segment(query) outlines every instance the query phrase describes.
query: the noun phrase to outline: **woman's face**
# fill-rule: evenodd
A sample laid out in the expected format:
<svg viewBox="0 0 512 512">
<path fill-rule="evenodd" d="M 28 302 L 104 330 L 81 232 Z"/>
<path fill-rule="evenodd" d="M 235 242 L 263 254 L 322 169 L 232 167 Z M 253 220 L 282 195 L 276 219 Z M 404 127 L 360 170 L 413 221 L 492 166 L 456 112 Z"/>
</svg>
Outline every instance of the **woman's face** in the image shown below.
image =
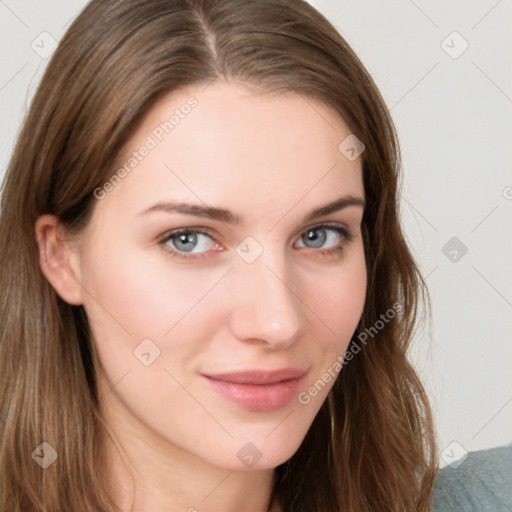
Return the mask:
<svg viewBox="0 0 512 512">
<path fill-rule="evenodd" d="M 78 248 L 81 298 L 91 324 L 94 346 L 98 353 L 101 403 L 116 430 L 130 430 L 151 446 L 196 457 L 220 467 L 233 470 L 273 468 L 291 457 L 300 445 L 337 376 L 335 363 L 341 360 L 362 313 L 365 297 L 366 271 L 360 227 L 364 200 L 361 159 L 347 158 L 338 147 L 351 133 L 328 106 L 297 94 L 255 95 L 242 86 L 217 81 L 210 85 L 190 87 L 164 97 L 147 113 L 129 140 L 110 181 L 95 193 L 97 200 L 91 222 L 82 234 Z M 339 201 L 338 208 L 320 209 Z"/>
</svg>

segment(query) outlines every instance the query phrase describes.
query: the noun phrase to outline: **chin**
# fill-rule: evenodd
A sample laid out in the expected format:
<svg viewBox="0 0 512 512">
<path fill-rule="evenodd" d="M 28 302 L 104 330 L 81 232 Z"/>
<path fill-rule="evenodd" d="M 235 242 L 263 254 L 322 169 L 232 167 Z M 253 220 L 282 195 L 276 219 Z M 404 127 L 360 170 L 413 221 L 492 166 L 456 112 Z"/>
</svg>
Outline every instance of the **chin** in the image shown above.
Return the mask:
<svg viewBox="0 0 512 512">
<path fill-rule="evenodd" d="M 275 431 L 266 427 L 257 435 L 238 436 L 229 442 L 229 446 L 218 446 L 218 452 L 214 456 L 219 459 L 212 463 L 231 471 L 248 471 L 269 470 L 273 469 L 289 460 L 298 450 L 308 430 L 301 434 L 296 432 L 292 433 L 277 422 L 274 426 Z M 230 451 L 233 456 L 226 458 Z"/>
</svg>

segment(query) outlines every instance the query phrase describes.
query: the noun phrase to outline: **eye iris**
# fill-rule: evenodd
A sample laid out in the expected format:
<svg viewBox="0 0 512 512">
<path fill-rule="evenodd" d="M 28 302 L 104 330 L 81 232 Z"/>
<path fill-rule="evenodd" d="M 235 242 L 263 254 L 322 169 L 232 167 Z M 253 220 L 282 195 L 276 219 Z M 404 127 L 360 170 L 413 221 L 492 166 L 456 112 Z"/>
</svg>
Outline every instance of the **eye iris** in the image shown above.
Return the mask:
<svg viewBox="0 0 512 512">
<path fill-rule="evenodd" d="M 188 233 L 184 234 L 179 234 L 173 241 L 173 245 L 178 249 L 187 252 L 191 251 L 194 247 L 197 242 L 197 235 L 193 233 Z M 180 244 L 192 244 L 187 247 L 180 246 Z"/>
<path fill-rule="evenodd" d="M 326 238 L 325 229 L 316 229 L 314 230 L 309 230 L 303 237 L 303 241 L 313 242 L 313 247 L 318 248 L 316 247 L 321 247 L 325 244 Z M 316 235 L 320 232 L 320 236 Z"/>
</svg>

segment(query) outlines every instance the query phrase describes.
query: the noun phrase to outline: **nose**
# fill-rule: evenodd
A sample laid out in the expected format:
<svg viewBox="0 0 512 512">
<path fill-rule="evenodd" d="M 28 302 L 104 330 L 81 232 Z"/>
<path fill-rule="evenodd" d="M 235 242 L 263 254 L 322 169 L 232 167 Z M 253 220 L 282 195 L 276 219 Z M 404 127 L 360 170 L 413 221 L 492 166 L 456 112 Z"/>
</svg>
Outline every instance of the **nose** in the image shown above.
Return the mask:
<svg viewBox="0 0 512 512">
<path fill-rule="evenodd" d="M 285 260 L 285 254 L 272 253 L 267 249 L 251 264 L 240 259 L 231 273 L 229 287 L 231 291 L 230 299 L 232 304 L 230 324 L 233 335 L 242 341 L 265 344 L 272 348 L 278 348 L 283 349 L 291 346 L 299 337 L 305 326 L 306 319 L 302 311 L 304 307 L 302 297 L 295 291 L 296 283 L 292 282 L 292 272 Z"/>
</svg>

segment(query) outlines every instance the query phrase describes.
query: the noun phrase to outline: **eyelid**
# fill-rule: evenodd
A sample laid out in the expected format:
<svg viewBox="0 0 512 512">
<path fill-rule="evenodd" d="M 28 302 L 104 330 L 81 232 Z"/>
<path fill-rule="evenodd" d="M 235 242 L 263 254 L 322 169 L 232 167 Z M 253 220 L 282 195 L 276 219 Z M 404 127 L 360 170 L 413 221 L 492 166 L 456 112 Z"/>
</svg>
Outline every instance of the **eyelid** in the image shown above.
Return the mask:
<svg viewBox="0 0 512 512">
<path fill-rule="evenodd" d="M 350 228 L 346 224 L 336 221 L 327 221 L 321 222 L 321 221 L 311 225 L 303 229 L 299 233 L 299 235 L 305 232 L 316 229 L 325 228 L 323 227 L 343 230 L 344 234 L 348 237 L 352 237 L 354 236 Z"/>
</svg>

